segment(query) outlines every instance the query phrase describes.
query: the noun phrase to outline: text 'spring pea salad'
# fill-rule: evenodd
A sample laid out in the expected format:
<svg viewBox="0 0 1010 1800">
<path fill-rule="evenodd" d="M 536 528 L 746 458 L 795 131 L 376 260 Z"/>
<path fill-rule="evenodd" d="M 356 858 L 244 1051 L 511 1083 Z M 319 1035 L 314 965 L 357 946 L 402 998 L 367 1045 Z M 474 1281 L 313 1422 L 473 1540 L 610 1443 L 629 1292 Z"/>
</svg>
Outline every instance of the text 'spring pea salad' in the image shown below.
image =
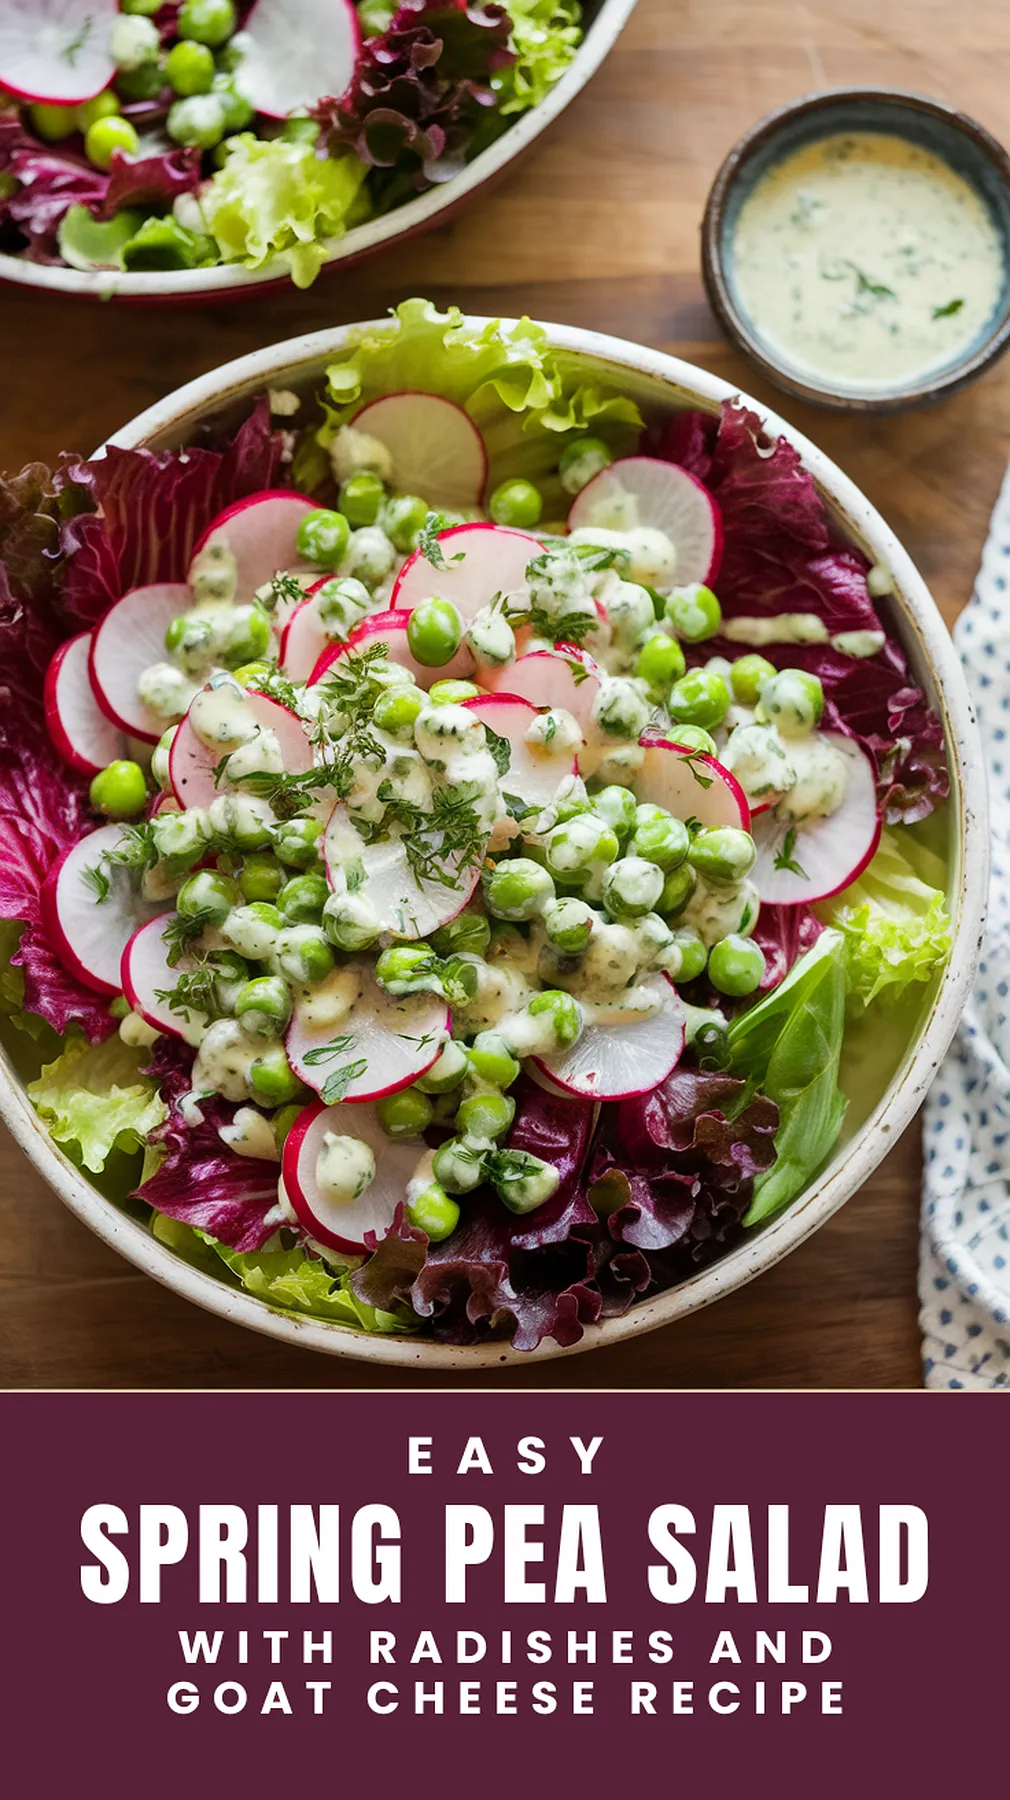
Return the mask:
<svg viewBox="0 0 1010 1800">
<path fill-rule="evenodd" d="M 469 328 L 417 301 L 331 367 L 324 409 L 292 392 L 274 396 L 222 451 L 122 453 L 54 479 L 54 506 L 77 495 L 52 605 L 79 626 L 53 652 L 45 682 L 50 741 L 32 752 L 58 769 L 64 825 L 34 819 L 19 860 L 39 869 L 37 900 L 4 899 L 4 914 L 26 925 L 6 983 L 20 1022 L 37 1013 L 69 1036 L 29 1091 L 52 1130 L 91 1169 L 143 1139 L 147 1160 L 134 1196 L 166 1243 L 278 1304 L 371 1329 L 574 1342 L 584 1325 L 681 1278 L 797 1197 L 832 1150 L 844 1122 L 843 1050 L 872 1005 L 883 1032 L 942 966 L 950 946 L 941 870 L 920 825 L 946 790 L 940 734 L 875 608 L 890 578 L 829 536 L 820 502 L 794 451 L 739 407 L 650 427 L 626 398 L 560 373 L 535 326 Z M 104 478 L 118 482 L 120 519 L 131 518 L 130 493 L 156 495 L 110 549 L 101 511 Z M 429 367 L 432 392 L 395 383 L 400 368 Z M 41 945 L 59 976 L 51 1009 L 37 964 Z M 211 497 L 199 529 L 191 507 L 195 479 Z"/>
</svg>

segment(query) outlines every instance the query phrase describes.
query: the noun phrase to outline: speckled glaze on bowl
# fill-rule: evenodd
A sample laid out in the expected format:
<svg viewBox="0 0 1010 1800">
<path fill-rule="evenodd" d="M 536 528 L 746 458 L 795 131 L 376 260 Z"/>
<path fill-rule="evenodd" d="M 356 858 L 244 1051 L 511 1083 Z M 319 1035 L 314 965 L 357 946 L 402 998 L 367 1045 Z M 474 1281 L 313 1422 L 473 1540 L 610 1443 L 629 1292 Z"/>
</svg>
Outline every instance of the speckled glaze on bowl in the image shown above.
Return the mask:
<svg viewBox="0 0 1010 1800">
<path fill-rule="evenodd" d="M 496 181 L 539 137 L 585 87 L 609 53 L 637 4 L 637 0 L 583 0 L 584 39 L 568 70 L 539 106 L 520 116 L 506 132 L 451 181 L 432 188 L 388 214 L 362 224 L 331 243 L 319 279 L 371 257 L 395 241 L 415 237 L 449 220 L 478 190 Z M 290 273 L 281 259 L 254 272 L 233 265 L 183 271 L 132 273 L 105 270 L 83 271 L 28 262 L 16 256 L 0 253 L 0 280 L 32 289 L 95 300 L 122 300 L 135 304 L 200 306 L 254 298 L 290 284 Z"/>
<path fill-rule="evenodd" d="M 838 531 L 894 572 L 890 624 L 906 650 L 913 673 L 940 714 L 946 732 L 951 776 L 948 822 L 949 893 L 955 943 L 947 975 L 924 1011 L 920 1033 L 874 1107 L 802 1197 L 766 1227 L 748 1236 L 720 1261 L 680 1285 L 634 1305 L 625 1316 L 588 1327 L 576 1351 L 586 1351 L 658 1328 L 701 1308 L 760 1274 L 811 1235 L 865 1181 L 917 1110 L 953 1035 L 969 992 L 980 945 L 987 887 L 988 849 L 984 771 L 979 736 L 960 663 L 928 589 L 898 540 L 856 486 L 817 448 L 778 417 L 744 397 L 765 419 L 769 432 L 786 436 L 802 455 Z M 71 1210 L 100 1237 L 153 1277 L 214 1313 L 284 1341 L 324 1352 L 410 1368 L 472 1372 L 501 1364 L 529 1362 L 529 1356 L 498 1340 L 462 1348 L 407 1336 L 369 1336 L 338 1325 L 284 1313 L 188 1265 L 98 1192 L 47 1136 L 5 1051 L 0 1056 L 0 1115 L 42 1175 Z M 132 421 L 110 441 L 125 447 L 175 448 L 188 442 L 204 419 L 238 417 L 268 386 L 318 391 L 326 364 L 352 342 L 359 325 L 299 337 L 241 358 L 180 389 Z M 613 383 L 656 419 L 690 407 L 713 413 L 735 392 L 727 383 L 687 363 L 618 339 L 566 327 L 547 326 L 553 348 L 583 366 L 584 378 Z M 548 1342 L 531 1355 L 539 1359 L 573 1353 Z"/>
<path fill-rule="evenodd" d="M 710 303 L 726 333 L 758 369 L 779 388 L 805 401 L 841 410 L 889 412 L 921 405 L 957 390 L 985 372 L 1010 347 L 1010 155 L 985 128 L 958 110 L 934 99 L 896 89 L 863 87 L 829 90 L 805 96 L 766 115 L 738 140 L 720 167 L 708 197 L 702 225 L 702 271 Z M 741 207 L 763 175 L 792 151 L 835 133 L 855 130 L 882 132 L 902 137 L 934 153 L 961 174 L 983 197 L 1004 246 L 1004 284 L 994 315 L 963 353 L 940 369 L 888 389 L 830 383 L 781 359 L 757 331 L 737 298 L 733 270 L 733 235 Z"/>
</svg>

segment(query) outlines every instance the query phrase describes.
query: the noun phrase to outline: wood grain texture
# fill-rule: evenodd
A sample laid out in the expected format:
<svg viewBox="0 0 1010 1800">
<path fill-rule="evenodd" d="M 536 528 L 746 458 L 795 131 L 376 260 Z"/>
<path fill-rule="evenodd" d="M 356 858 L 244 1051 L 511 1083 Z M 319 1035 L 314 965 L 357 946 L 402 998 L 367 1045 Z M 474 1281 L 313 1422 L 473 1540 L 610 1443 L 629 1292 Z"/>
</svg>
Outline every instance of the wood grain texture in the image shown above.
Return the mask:
<svg viewBox="0 0 1010 1800">
<path fill-rule="evenodd" d="M 923 91 L 963 107 L 998 134 L 1005 132 L 1010 9 L 980 0 L 820 0 L 639 0 L 638 10 L 607 65 L 557 126 L 498 187 L 437 232 L 300 293 L 200 312 L 89 306 L 1 290 L 0 465 L 9 468 L 71 448 L 87 452 L 132 415 L 188 379 L 266 342 L 373 314 L 418 291 L 478 312 L 518 312 L 612 332 L 682 355 L 750 391 L 815 439 L 861 486 L 902 538 L 930 583 L 949 624 L 969 596 L 991 507 L 1006 463 L 1010 417 L 1010 363 L 933 410 L 870 421 L 816 411 L 775 394 L 724 342 L 704 300 L 698 265 L 698 229 L 707 188 L 726 149 L 759 114 L 806 90 L 858 83 L 888 84 Z M 490 1375 L 482 1385 L 520 1387 L 905 1387 L 920 1385 L 915 1288 L 919 1155 L 914 1126 L 848 1207 L 793 1256 L 742 1291 L 691 1319 L 604 1353 Z M 424 1385 L 419 1378 L 287 1348 L 204 1314 L 131 1269 L 65 1211 L 8 1140 L 0 1144 L 0 1386 L 383 1387 Z"/>
</svg>

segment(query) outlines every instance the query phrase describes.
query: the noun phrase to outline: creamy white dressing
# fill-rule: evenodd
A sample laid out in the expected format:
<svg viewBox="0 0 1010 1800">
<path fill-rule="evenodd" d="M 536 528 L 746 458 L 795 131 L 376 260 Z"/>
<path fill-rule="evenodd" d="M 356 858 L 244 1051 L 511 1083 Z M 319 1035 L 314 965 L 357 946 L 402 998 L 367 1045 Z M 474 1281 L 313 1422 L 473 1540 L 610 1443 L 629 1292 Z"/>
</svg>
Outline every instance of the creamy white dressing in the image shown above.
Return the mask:
<svg viewBox="0 0 1010 1800">
<path fill-rule="evenodd" d="M 841 653 L 857 658 L 865 658 L 876 654 L 884 645 L 886 637 L 882 630 L 856 630 L 830 635 L 822 618 L 815 614 L 785 612 L 764 617 L 744 615 L 724 620 L 721 628 L 722 634 L 727 640 L 757 649 L 776 644 L 809 644 L 828 643 Z"/>
<path fill-rule="evenodd" d="M 947 163 L 923 147 L 892 134 L 855 131 L 835 134 L 793 151 L 762 176 L 741 207 L 733 232 L 731 276 L 738 304 L 771 354 L 796 369 L 845 388 L 879 390 L 903 386 L 947 365 L 966 351 L 991 319 L 1005 281 L 1004 254 L 996 227 L 982 195 Z"/>
<path fill-rule="evenodd" d="M 370 1146 L 355 1136 L 335 1133 L 327 1130 L 323 1135 L 315 1166 L 316 1182 L 321 1195 L 335 1205 L 348 1205 L 363 1194 L 376 1176 L 376 1162 L 374 1153 Z"/>
<path fill-rule="evenodd" d="M 272 1126 L 264 1114 L 254 1107 L 239 1107 L 230 1123 L 220 1127 L 218 1134 L 224 1143 L 238 1154 L 255 1159 L 278 1163 L 280 1158 Z"/>
<path fill-rule="evenodd" d="M 189 708 L 189 722 L 196 736 L 207 746 L 216 750 L 233 752 L 257 736 L 260 729 L 255 715 L 243 691 L 229 680 L 196 693 Z"/>
</svg>

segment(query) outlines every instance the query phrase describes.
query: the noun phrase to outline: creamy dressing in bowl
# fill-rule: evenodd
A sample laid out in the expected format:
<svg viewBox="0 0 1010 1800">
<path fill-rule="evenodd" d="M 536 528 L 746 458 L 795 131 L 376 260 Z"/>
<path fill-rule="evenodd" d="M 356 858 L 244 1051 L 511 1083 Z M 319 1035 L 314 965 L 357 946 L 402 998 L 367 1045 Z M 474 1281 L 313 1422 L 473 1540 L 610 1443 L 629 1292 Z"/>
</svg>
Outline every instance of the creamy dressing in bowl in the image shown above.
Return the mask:
<svg viewBox="0 0 1010 1800">
<path fill-rule="evenodd" d="M 883 392 L 907 385 L 962 358 L 994 317 L 1007 277 L 1001 234 L 982 194 L 947 162 L 927 148 L 890 132 L 846 131 L 831 134 L 788 152 L 761 176 L 740 207 L 731 236 L 730 278 L 737 306 L 769 356 L 841 390 Z"/>
</svg>

